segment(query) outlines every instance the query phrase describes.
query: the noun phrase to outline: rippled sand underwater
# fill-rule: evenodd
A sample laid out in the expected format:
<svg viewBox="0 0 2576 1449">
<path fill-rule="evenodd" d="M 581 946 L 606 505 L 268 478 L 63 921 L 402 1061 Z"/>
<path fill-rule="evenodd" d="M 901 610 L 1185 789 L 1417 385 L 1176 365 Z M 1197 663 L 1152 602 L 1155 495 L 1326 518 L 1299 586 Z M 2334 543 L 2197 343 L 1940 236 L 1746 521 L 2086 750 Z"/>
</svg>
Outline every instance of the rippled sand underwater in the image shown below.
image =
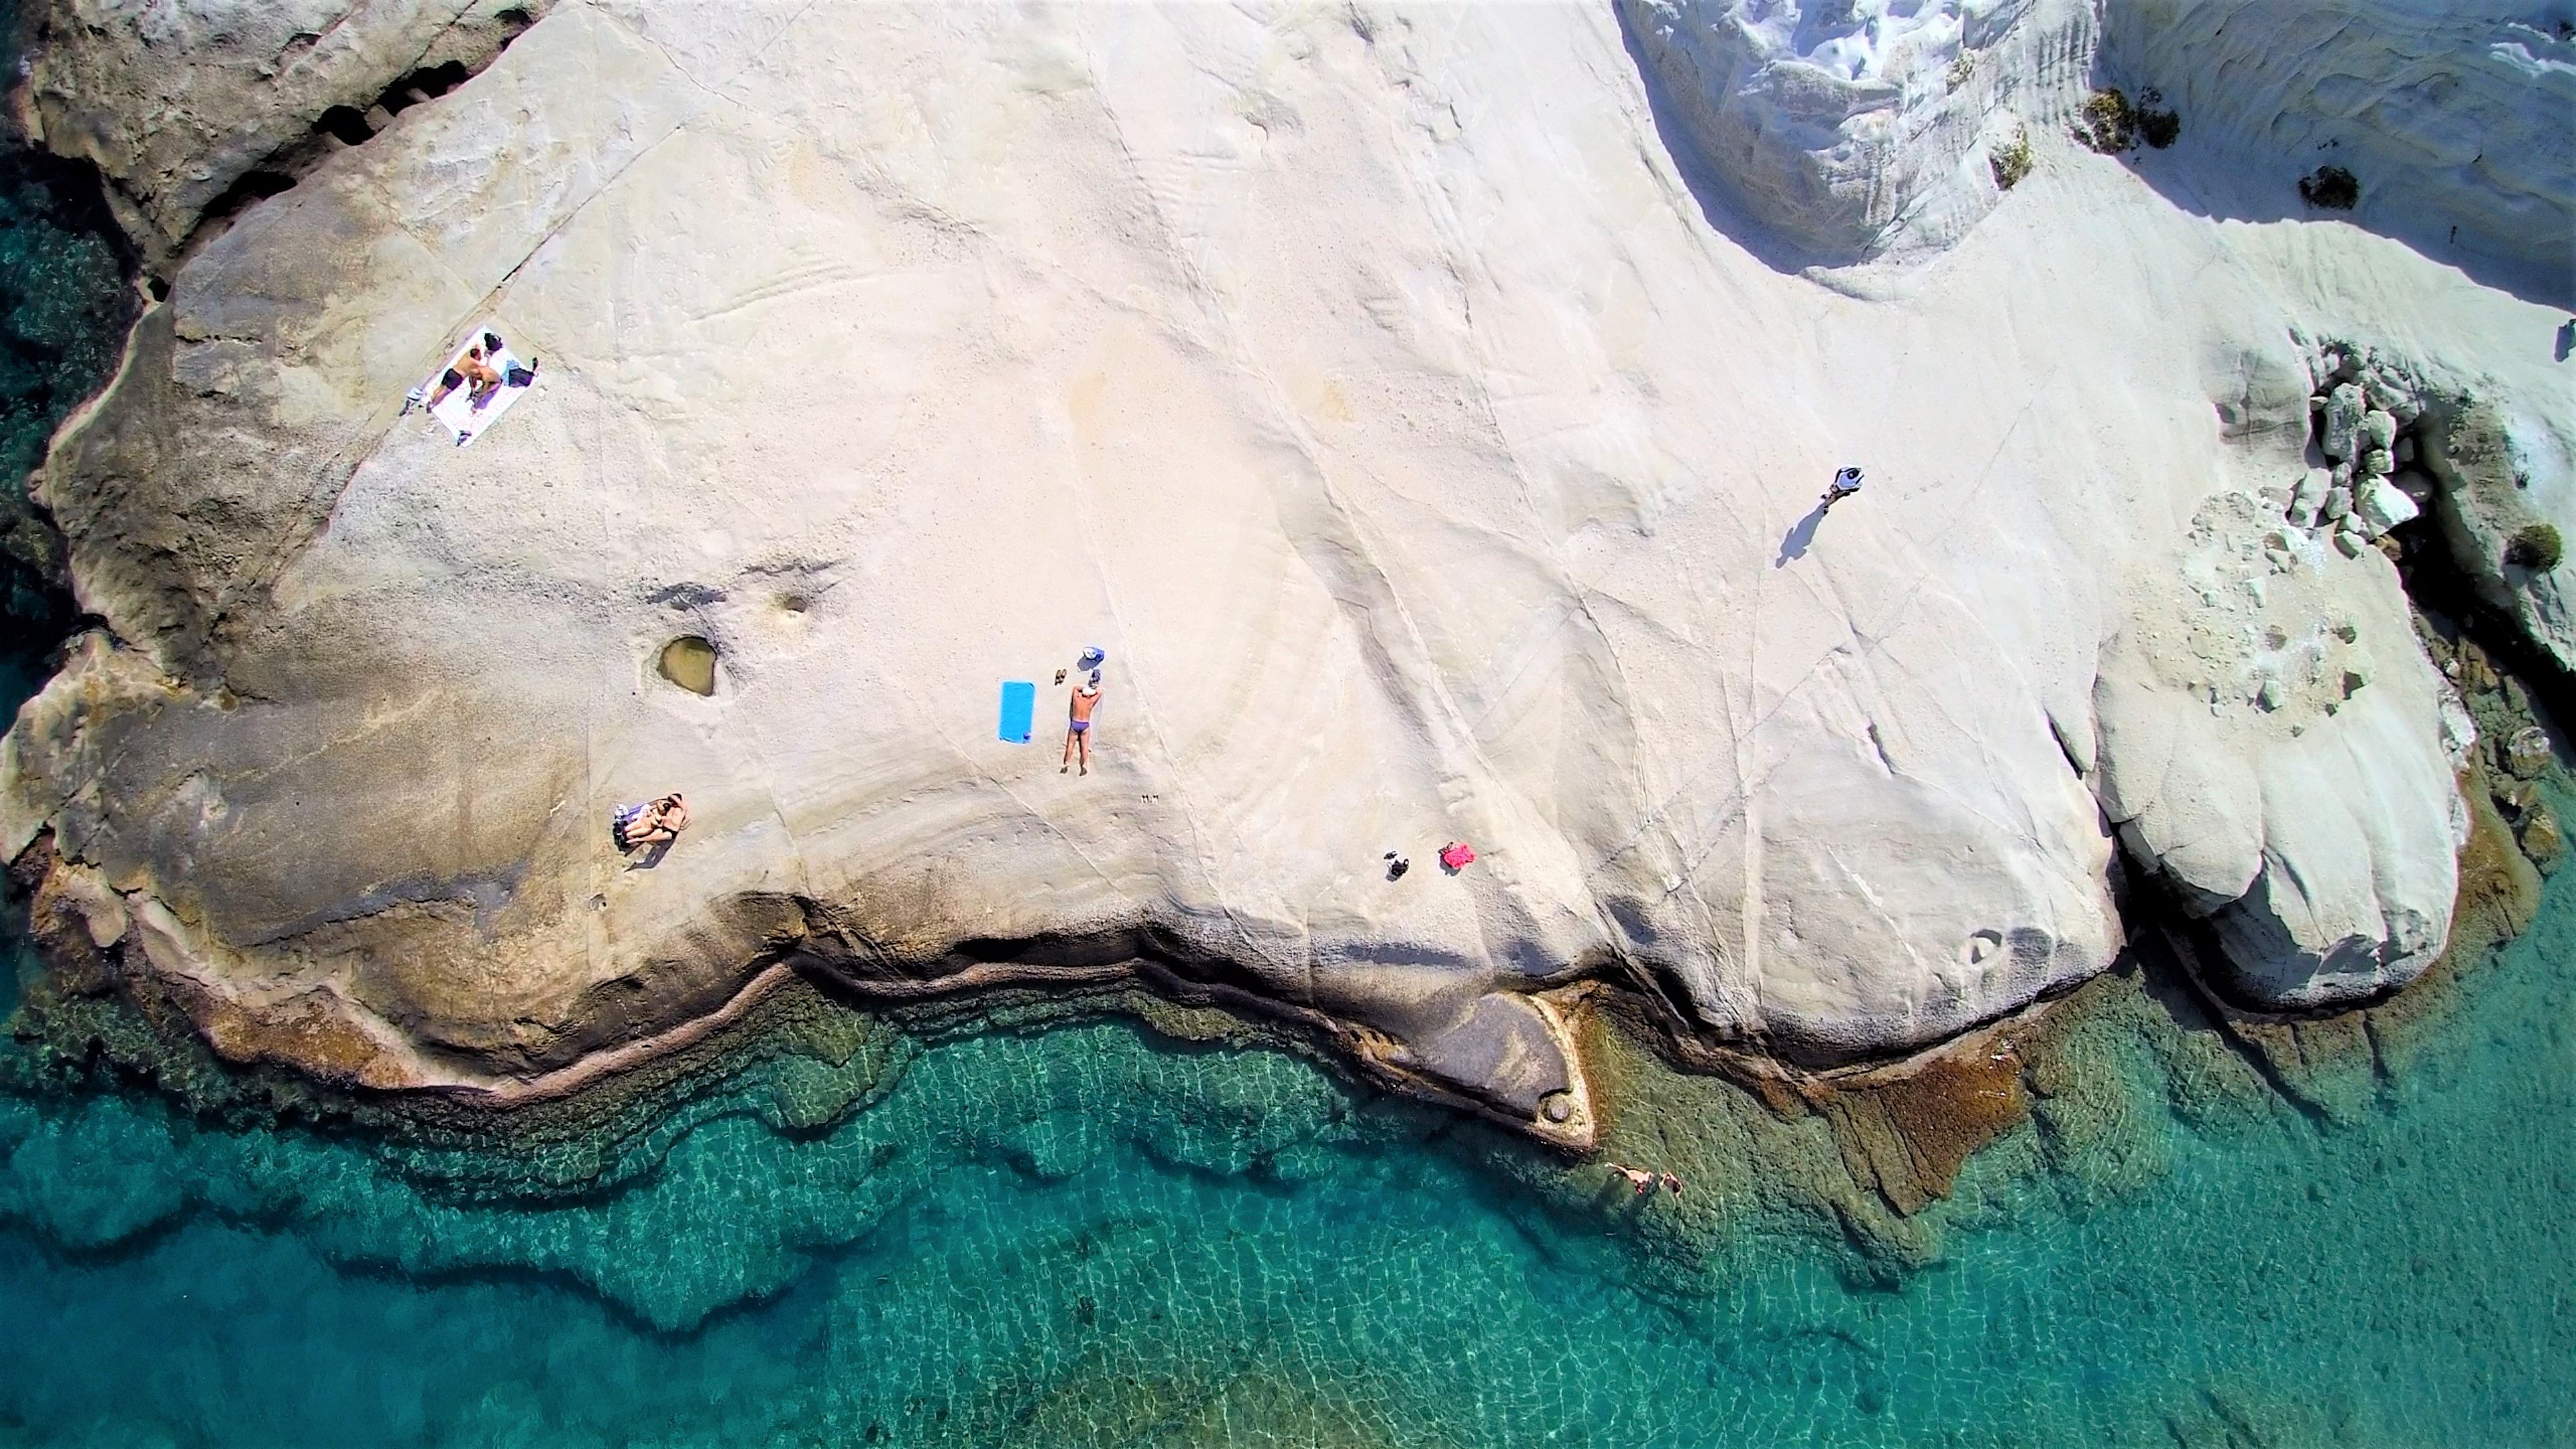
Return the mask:
<svg viewBox="0 0 2576 1449">
<path fill-rule="evenodd" d="M 1964 1172 L 1956 1193 L 1892 1246 L 1754 1178 L 1809 1124 L 1780 1124 L 1716 1083 L 1637 1068 L 1617 1150 L 1688 1165 L 1689 1194 L 1644 1201 L 1446 1113 L 1358 1095 L 1291 1054 L 1181 1044 L 1123 1019 L 927 1042 L 854 1025 L 841 1062 L 797 1054 L 754 1065 L 688 1105 L 616 1186 L 575 1201 L 471 1201 L 452 1171 L 324 1137 L 181 1121 L 157 1098 L 26 1084 L 0 1096 L 0 1314 L 15 1349 L 0 1364 L 0 1440 L 115 1444 L 1696 1445 L 2541 1445 L 2576 1441 L 2576 1243 L 2566 1206 L 2576 1195 L 2576 872 L 2567 874 L 2532 933 L 2464 978 L 2391 1081 L 2360 1073 L 2340 1122 L 2295 1109 L 2129 984 L 2105 994 L 2070 1041 L 2071 1086 Z"/>
</svg>

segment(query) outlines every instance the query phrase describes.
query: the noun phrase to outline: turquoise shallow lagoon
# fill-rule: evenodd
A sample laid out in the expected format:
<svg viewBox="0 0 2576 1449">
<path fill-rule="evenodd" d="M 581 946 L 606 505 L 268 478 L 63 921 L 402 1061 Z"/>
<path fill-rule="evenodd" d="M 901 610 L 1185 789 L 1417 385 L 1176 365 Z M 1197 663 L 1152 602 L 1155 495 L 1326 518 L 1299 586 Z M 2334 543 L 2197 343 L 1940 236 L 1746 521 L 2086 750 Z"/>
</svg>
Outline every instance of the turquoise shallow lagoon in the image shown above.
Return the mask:
<svg viewBox="0 0 2576 1449">
<path fill-rule="evenodd" d="M 2576 875 L 2567 876 L 2536 930 L 2459 984 L 2447 1015 L 2336 1124 L 2250 1091 L 2194 1102 L 2115 1014 L 2090 1029 L 2096 1129 L 2078 1152 L 2027 1125 L 1972 1163 L 1921 1266 L 1868 1272 L 1834 1235 L 1756 1213 L 1687 1246 L 1662 1201 L 1641 1208 L 1499 1137 L 1432 1111 L 1360 1096 L 1285 1053 L 1178 1045 L 1119 1021 L 921 1042 L 880 1032 L 842 1066 L 795 1056 L 746 1070 L 689 1104 L 640 1170 L 577 1201 L 468 1201 L 449 1178 L 353 1142 L 181 1120 L 154 1097 L 22 1087 L 0 1099 L 0 1439 L 33 1443 L 272 1444 L 2544 1445 L 2576 1441 L 2576 1029 Z"/>
</svg>

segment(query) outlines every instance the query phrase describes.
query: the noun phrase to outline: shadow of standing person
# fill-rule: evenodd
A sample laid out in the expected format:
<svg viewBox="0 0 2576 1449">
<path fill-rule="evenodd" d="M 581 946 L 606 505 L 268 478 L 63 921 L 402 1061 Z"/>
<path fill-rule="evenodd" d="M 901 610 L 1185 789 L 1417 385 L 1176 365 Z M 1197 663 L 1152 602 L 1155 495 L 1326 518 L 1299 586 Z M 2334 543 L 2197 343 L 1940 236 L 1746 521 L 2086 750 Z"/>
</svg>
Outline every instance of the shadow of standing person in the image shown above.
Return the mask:
<svg viewBox="0 0 2576 1449">
<path fill-rule="evenodd" d="M 1812 543 L 1816 532 L 1828 510 L 1828 505 L 1820 501 L 1783 536 L 1774 565 L 1775 570 L 1781 568 L 1805 555 Z"/>
</svg>

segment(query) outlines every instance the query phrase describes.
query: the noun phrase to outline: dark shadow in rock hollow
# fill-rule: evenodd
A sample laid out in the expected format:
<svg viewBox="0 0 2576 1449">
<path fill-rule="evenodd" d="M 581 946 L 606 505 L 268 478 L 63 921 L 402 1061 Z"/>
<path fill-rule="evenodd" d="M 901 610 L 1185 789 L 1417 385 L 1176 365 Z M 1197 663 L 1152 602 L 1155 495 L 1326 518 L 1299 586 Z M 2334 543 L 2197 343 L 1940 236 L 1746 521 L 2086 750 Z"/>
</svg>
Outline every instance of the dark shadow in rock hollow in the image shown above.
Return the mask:
<svg viewBox="0 0 2576 1449">
<path fill-rule="evenodd" d="M 1662 78 L 1656 72 L 1634 27 L 1629 4 L 1612 3 L 1623 45 L 1640 78 L 1655 130 L 1679 178 L 1696 203 L 1705 222 L 1764 264 L 1787 275 L 1805 275 L 1811 268 L 1844 266 L 1864 260 L 1859 254 L 1832 256 L 1819 254 L 1794 242 L 1745 213 L 1734 190 L 1707 163 Z"/>
<path fill-rule="evenodd" d="M 1827 505 L 1821 500 L 1784 535 L 1774 565 L 1775 570 L 1805 556 L 1827 512 Z"/>
<path fill-rule="evenodd" d="M 2259 224 L 2295 221 L 2315 225 L 2350 225 L 2398 242 L 2434 263 L 2456 267 L 2474 282 L 2540 305 L 2576 308 L 2576 242 L 2563 249 L 2561 265 L 2544 266 L 2493 251 L 2475 235 L 2463 235 L 2454 218 L 2366 156 L 2330 137 L 2275 151 L 2225 145 L 2214 127 L 2195 127 L 2190 98 L 2168 94 L 2164 102 L 2180 111 L 2180 134 L 2164 151 L 2138 146 L 2116 158 L 2170 204 L 2205 219 Z M 2356 173 L 2360 198 L 2351 210 L 2320 209 L 2305 202 L 2298 182 L 2329 163 Z M 2097 56 L 2091 82 L 2096 88 L 2115 87 L 2137 97 L 2157 82 Z M 2106 54 L 2125 48 L 2116 34 L 2105 45 Z"/>
</svg>

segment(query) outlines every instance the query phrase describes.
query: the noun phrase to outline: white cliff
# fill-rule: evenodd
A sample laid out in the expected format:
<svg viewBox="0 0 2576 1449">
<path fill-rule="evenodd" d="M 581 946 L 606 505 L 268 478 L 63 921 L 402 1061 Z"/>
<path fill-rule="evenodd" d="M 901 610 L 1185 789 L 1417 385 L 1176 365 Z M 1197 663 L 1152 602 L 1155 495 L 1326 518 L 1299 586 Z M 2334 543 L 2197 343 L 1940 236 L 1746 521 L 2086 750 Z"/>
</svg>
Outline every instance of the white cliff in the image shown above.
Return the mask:
<svg viewBox="0 0 2576 1449">
<path fill-rule="evenodd" d="M 2135 88 L 2155 88 L 2185 117 L 2176 160 L 2181 201 L 2225 213 L 2267 217 L 2300 210 L 2292 183 L 2322 166 L 2351 172 L 2359 188 L 2353 221 L 2408 241 L 2438 262 L 2494 269 L 2501 279 L 2559 305 L 2576 305 L 2576 12 L 2544 0 L 2308 0 L 2295 4 L 2247 4 L 2221 0 L 2126 0 L 2104 7 L 2103 70 Z"/>
<path fill-rule="evenodd" d="M 1672 146 L 1683 164 L 1703 166 L 1721 193 L 1716 203 L 1777 243 L 1774 259 L 1784 265 L 1837 265 L 1891 254 L 1903 258 L 1947 246 L 1989 211 L 2000 193 L 1991 162 L 1996 151 L 2018 144 L 2034 122 L 2054 127 L 2083 100 L 2097 19 L 2082 0 L 1853 0 L 1617 0 L 1619 14 L 1646 72 L 1650 93 L 1673 121 Z"/>
<path fill-rule="evenodd" d="M 1319 1024 L 1392 1073 L 1579 1140 L 1581 1081 L 1541 989 L 1589 973 L 1649 985 L 1707 1037 L 1823 1061 L 1915 1048 L 2101 971 L 2121 948 L 2119 842 L 2215 928 L 2248 995 L 2290 1006 L 2354 1000 L 2420 972 L 2447 934 L 2459 814 L 2442 700 L 2387 559 L 2308 504 L 2313 337 L 2360 337 L 2467 368 L 2493 396 L 2546 395 L 2541 309 L 2348 224 L 2213 221 L 2040 125 L 2036 170 L 1947 252 L 1851 296 L 1786 273 L 1713 224 L 1670 154 L 1619 16 L 1585 7 L 921 8 L 565 0 L 469 82 L 324 161 L 188 259 L 109 394 L 62 437 L 44 480 L 95 635 L 8 737 L 0 847 L 47 870 L 46 901 L 242 1056 L 330 1062 L 354 1081 L 499 1089 L 548 1080 L 719 1010 L 770 971 L 823 970 L 879 996 L 1128 970 Z M 485 317 L 543 362 L 537 389 L 466 451 L 399 403 Z M 1092 773 L 1058 773 L 1059 670 L 1087 643 L 1109 651 Z M 631 870 L 606 840 L 611 806 L 684 789 L 697 823 L 657 867 Z M 721 650 L 711 697 L 656 677 L 656 653 L 684 634 Z M 1036 743 L 995 739 L 995 692 L 1009 678 L 1041 685 Z M 1961 35 L 2042 23 L 2038 4 L 1935 7 Z M 1930 124 L 1944 177 L 1983 117 Z M 1816 494 L 1848 462 L 1869 482 L 1826 516 Z M 1834 203 L 1818 226 L 1855 238 L 1888 220 Z M 1430 862 L 1455 837 L 1483 856 L 1454 877 Z M 1896 45 L 1844 57 L 1884 78 Z"/>
</svg>

